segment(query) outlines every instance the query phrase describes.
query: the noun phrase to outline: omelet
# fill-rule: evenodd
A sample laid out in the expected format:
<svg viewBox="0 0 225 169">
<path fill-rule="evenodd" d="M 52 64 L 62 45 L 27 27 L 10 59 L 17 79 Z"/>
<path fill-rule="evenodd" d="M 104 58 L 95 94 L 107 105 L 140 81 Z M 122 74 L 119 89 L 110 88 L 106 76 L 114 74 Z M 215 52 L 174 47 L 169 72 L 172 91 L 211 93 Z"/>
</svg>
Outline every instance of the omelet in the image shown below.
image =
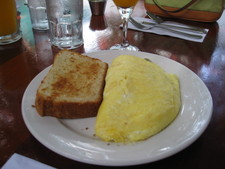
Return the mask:
<svg viewBox="0 0 225 169">
<path fill-rule="evenodd" d="M 98 111 L 95 126 L 95 134 L 103 140 L 109 142 L 120 142 L 124 143 L 133 142 L 144 140 L 158 133 L 170 124 L 176 117 L 178 115 L 181 104 L 180 93 L 179 80 L 176 75 L 167 73 L 157 65 L 149 61 L 135 56 L 126 55 L 122 55 L 115 58 L 107 71 L 105 88 L 103 94 L 103 100 Z"/>
</svg>

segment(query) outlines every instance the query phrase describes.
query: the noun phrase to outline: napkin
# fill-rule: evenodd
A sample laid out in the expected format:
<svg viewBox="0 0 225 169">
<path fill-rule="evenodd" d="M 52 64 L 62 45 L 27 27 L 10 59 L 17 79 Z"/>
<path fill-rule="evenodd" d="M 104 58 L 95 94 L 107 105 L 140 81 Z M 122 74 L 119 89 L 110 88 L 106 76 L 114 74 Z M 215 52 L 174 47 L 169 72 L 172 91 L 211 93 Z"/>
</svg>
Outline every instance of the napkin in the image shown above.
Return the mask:
<svg viewBox="0 0 225 169">
<path fill-rule="evenodd" d="M 140 29 L 136 27 L 131 23 L 129 21 L 128 26 L 128 28 L 131 29 L 140 31 L 145 32 L 152 33 L 160 35 L 164 35 L 178 38 L 183 39 L 190 41 L 199 42 L 203 42 L 208 32 L 208 29 L 204 29 L 205 31 L 205 33 L 196 33 L 195 31 L 189 30 L 182 30 L 182 32 L 183 32 L 195 35 L 201 35 L 201 38 L 197 38 L 188 36 L 175 33 L 162 28 L 152 26 L 154 27 L 151 29 L 146 30 Z M 133 19 L 134 19 L 140 23 L 144 22 L 142 21 L 153 23 L 157 23 L 152 20 L 148 18 L 137 17 L 133 17 Z M 181 26 L 185 28 L 189 28 L 190 26 L 183 24 L 175 22 L 169 21 L 162 22 L 171 25 L 177 25 Z M 176 30 L 178 29 L 174 28 L 172 29 Z M 146 26 L 148 26 L 147 24 Z M 181 31 L 180 29 L 179 31 Z"/>
<path fill-rule="evenodd" d="M 56 169 L 52 167 L 47 165 L 34 160 L 24 156 L 20 155 L 16 153 L 12 155 L 9 160 L 5 163 L 1 169 Z"/>
</svg>

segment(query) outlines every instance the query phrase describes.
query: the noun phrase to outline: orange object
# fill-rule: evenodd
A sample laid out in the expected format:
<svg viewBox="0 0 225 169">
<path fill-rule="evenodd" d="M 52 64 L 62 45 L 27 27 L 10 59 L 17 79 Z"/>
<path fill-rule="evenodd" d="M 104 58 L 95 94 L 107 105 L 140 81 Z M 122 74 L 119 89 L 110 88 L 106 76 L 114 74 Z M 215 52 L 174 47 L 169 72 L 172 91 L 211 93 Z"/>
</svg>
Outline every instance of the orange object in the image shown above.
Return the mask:
<svg viewBox="0 0 225 169">
<path fill-rule="evenodd" d="M 15 0 L 0 0 L 0 36 L 3 36 L 12 34 L 17 31 L 17 12 Z"/>
<path fill-rule="evenodd" d="M 116 5 L 116 6 L 124 8 L 128 8 L 136 5 L 136 4 L 138 0 L 113 0 Z"/>
</svg>

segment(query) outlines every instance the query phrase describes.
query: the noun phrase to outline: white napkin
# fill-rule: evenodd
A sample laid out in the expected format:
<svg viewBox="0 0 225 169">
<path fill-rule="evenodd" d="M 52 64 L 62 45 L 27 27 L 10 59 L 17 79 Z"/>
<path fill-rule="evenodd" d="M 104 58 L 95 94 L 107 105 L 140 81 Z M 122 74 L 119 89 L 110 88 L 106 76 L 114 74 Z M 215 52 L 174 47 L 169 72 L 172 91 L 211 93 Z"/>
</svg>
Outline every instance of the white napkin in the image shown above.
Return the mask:
<svg viewBox="0 0 225 169">
<path fill-rule="evenodd" d="M 15 153 L 16 154 L 13 154 L 10 158 L 4 165 L 1 169 L 56 169 L 52 167 L 47 165 L 34 160 L 29 158 Z"/>
<path fill-rule="evenodd" d="M 153 29 L 146 30 L 140 29 L 136 27 L 131 23 L 129 21 L 128 26 L 129 29 L 137 30 L 139 31 L 152 33 L 160 35 L 165 35 L 178 38 L 187 40 L 197 42 L 203 42 L 208 32 L 208 29 L 204 29 L 206 33 L 201 34 L 194 32 L 190 30 L 182 30 L 183 32 L 192 34 L 196 35 L 200 35 L 203 37 L 199 38 L 189 37 L 189 36 L 178 34 L 167 30 L 162 28 L 156 27 L 151 28 Z M 152 20 L 147 18 L 137 17 L 133 17 L 134 19 L 140 23 L 142 23 L 144 20 L 145 22 L 156 23 Z M 190 27 L 190 26 L 183 24 L 175 22 L 169 21 L 165 21 L 162 23 L 166 23 L 172 25 L 179 25 L 186 28 Z M 175 30 L 178 30 L 176 29 L 172 28 Z M 147 24 L 146 26 L 148 26 Z M 181 31 L 180 29 L 179 31 Z"/>
</svg>

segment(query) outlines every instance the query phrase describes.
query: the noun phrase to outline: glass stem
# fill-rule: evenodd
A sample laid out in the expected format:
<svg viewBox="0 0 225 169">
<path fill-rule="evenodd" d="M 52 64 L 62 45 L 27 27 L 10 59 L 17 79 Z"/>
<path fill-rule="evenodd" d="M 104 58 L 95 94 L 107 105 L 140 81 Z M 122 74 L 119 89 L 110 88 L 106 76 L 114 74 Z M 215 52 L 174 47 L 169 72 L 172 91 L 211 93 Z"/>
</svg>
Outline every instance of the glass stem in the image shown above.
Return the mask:
<svg viewBox="0 0 225 169">
<path fill-rule="evenodd" d="M 124 47 L 130 46 L 129 45 L 127 38 L 128 22 L 128 21 L 133 10 L 133 7 L 128 8 L 124 8 L 118 7 L 119 12 L 121 16 L 123 27 L 123 40 L 121 45 Z"/>
<path fill-rule="evenodd" d="M 126 47 L 130 45 L 129 44 L 127 38 L 128 23 L 128 19 L 127 18 L 123 18 L 123 37 L 122 46 Z"/>
</svg>

